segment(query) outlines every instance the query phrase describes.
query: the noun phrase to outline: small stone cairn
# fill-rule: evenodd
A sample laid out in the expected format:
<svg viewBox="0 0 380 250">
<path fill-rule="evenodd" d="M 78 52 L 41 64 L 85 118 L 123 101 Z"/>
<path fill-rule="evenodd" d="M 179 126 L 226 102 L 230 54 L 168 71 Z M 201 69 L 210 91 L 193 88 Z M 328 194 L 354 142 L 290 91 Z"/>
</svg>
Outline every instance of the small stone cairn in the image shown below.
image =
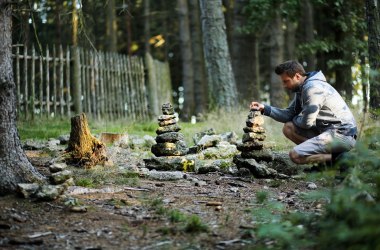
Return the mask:
<svg viewBox="0 0 380 250">
<path fill-rule="evenodd" d="M 268 162 L 273 160 L 273 154 L 268 150 L 264 149 L 264 141 L 266 137 L 265 131 L 266 130 L 262 127 L 264 123 L 264 119 L 260 111 L 250 110 L 246 122 L 246 127 L 243 128 L 244 133 L 242 139 L 242 143 L 238 143 L 237 148 L 242 154 L 234 156 L 234 162 L 241 173 L 247 173 L 248 171 L 257 177 L 269 177 L 277 175 L 277 171 L 265 165 L 258 162 Z"/>
<path fill-rule="evenodd" d="M 155 156 L 148 159 L 144 159 L 145 165 L 149 170 L 153 169 L 163 171 L 192 171 L 194 167 L 194 160 L 190 160 L 186 158 L 186 154 L 188 153 L 189 149 L 184 139 L 183 134 L 178 132 L 182 129 L 177 125 L 177 122 L 172 105 L 170 103 L 166 103 L 162 105 L 162 109 L 163 115 L 158 116 L 158 123 L 159 127 L 156 131 L 157 136 L 155 140 L 156 140 L 156 144 L 151 147 L 151 151 Z"/>
<path fill-rule="evenodd" d="M 159 128 L 156 131 L 157 136 L 156 139 L 157 144 L 152 146 L 151 151 L 154 155 L 158 157 L 163 156 L 179 156 L 186 155 L 188 151 L 188 148 L 184 139 L 183 134 L 178 132 L 181 128 L 177 124 L 176 118 L 174 114 L 174 109 L 170 103 L 166 103 L 162 105 L 162 109 L 163 115 L 159 116 L 158 119 Z"/>
</svg>

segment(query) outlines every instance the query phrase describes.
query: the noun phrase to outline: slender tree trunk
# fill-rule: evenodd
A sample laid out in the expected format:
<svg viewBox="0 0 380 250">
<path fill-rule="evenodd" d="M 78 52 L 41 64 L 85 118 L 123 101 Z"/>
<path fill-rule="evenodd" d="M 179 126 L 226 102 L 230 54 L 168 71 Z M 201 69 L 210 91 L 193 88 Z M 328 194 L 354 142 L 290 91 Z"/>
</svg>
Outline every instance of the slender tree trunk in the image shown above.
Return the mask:
<svg viewBox="0 0 380 250">
<path fill-rule="evenodd" d="M 303 40 L 305 43 L 309 43 L 313 41 L 314 41 L 314 9 L 311 0 L 305 0 L 303 5 L 302 6 L 303 11 L 302 12 L 303 16 L 302 20 L 303 20 L 301 23 L 303 31 Z M 307 64 L 305 68 L 306 71 L 314 71 L 316 67 L 316 57 L 314 54 L 310 54 L 305 57 L 306 64 Z"/>
<path fill-rule="evenodd" d="M 270 99 L 271 105 L 278 107 L 285 107 L 288 102 L 286 95 L 286 91 L 282 87 L 279 76 L 273 71 L 276 66 L 284 61 L 283 57 L 284 53 L 284 32 L 282 28 L 283 24 L 280 13 L 277 10 L 276 15 L 273 21 L 271 33 L 270 64 L 271 71 L 270 80 Z"/>
<path fill-rule="evenodd" d="M 192 58 L 192 50 L 191 46 L 189 22 L 188 5 L 187 0 L 177 0 L 179 17 L 180 44 L 182 60 L 182 84 L 184 88 L 184 102 L 182 111 L 181 118 L 185 120 L 189 120 L 194 113 L 195 106 L 194 93 L 194 72 Z"/>
<path fill-rule="evenodd" d="M 29 16 L 29 12 L 27 11 L 22 11 L 21 14 L 21 27 L 23 39 L 23 44 L 30 45 L 30 31 Z M 25 8 L 27 8 L 26 6 Z"/>
<path fill-rule="evenodd" d="M 285 48 L 286 46 L 285 55 L 285 61 L 289 60 L 293 60 L 297 59 L 296 56 L 295 49 L 296 51 L 296 30 L 297 26 L 296 23 L 291 20 L 287 19 L 286 22 L 286 27 L 287 27 L 285 35 Z"/>
<path fill-rule="evenodd" d="M 31 165 L 22 149 L 16 125 L 16 108 L 15 85 L 13 76 L 11 50 L 12 42 L 12 12 L 11 5 L 9 0 L 0 0 L 0 194 L 4 194 L 16 191 L 17 183 L 41 181 L 45 178 Z"/>
<path fill-rule="evenodd" d="M 132 55 L 131 49 L 132 45 L 132 24 L 131 15 L 128 11 L 125 16 L 126 31 L 127 43 L 127 51 L 128 55 Z"/>
<path fill-rule="evenodd" d="M 195 112 L 197 114 L 204 114 L 207 110 L 207 82 L 204 57 L 202 37 L 200 19 L 199 0 L 189 0 L 190 18 L 190 22 L 192 42 L 193 62 L 194 72 L 197 72 L 194 75 L 194 90 Z"/>
<path fill-rule="evenodd" d="M 254 63 L 253 63 L 255 51 L 254 35 L 242 34 L 238 28 L 244 26 L 245 18 L 242 12 L 244 7 L 245 1 L 239 0 L 235 1 L 234 8 L 234 17 L 233 21 L 235 29 L 232 32 L 231 53 L 233 69 L 235 77 L 238 93 L 239 101 L 246 105 L 252 98 L 257 99 L 258 97 L 258 92 L 255 80 L 255 72 L 253 68 Z"/>
<path fill-rule="evenodd" d="M 55 13 L 54 11 L 55 16 L 56 32 L 57 35 L 56 40 L 58 44 L 62 44 L 62 26 L 61 19 L 62 5 L 62 1 L 60 0 L 55 2 Z M 65 43 L 67 43 L 66 40 Z"/>
<path fill-rule="evenodd" d="M 371 109 L 375 110 L 380 108 L 380 53 L 380 10 L 379 1 L 375 0 L 366 0 L 366 12 L 368 33 L 369 37 L 368 39 L 369 61 L 370 66 L 369 83 L 370 100 L 369 104 Z"/>
<path fill-rule="evenodd" d="M 260 78 L 261 77 L 260 70 L 260 61 L 259 44 L 259 40 L 258 36 L 255 36 L 252 42 L 253 44 L 253 90 L 253 97 L 252 95 L 253 100 L 259 100 L 260 98 L 260 85 L 261 87 Z"/>
<path fill-rule="evenodd" d="M 150 0 L 144 0 L 144 33 L 145 41 L 144 45 L 145 47 L 145 54 L 148 53 L 150 54 L 150 45 L 149 41 L 150 37 Z"/>
<path fill-rule="evenodd" d="M 117 51 L 117 23 L 115 5 L 115 0 L 108 0 L 107 3 L 107 7 L 106 28 L 106 37 L 107 41 L 106 42 L 107 46 L 106 47 L 108 51 L 115 52 Z"/>
<path fill-rule="evenodd" d="M 78 44 L 78 18 L 77 5 L 77 1 L 79 0 L 73 0 L 72 13 L 72 40 L 73 46 L 77 46 Z"/>
<path fill-rule="evenodd" d="M 210 108 L 225 109 L 231 112 L 237 103 L 237 94 L 236 85 L 232 69 L 231 60 L 227 43 L 226 31 L 222 7 L 221 0 L 201 0 L 200 3 L 203 36 L 204 46 L 204 50 L 206 61 L 206 66 L 208 74 L 208 82 L 210 97 Z"/>
</svg>

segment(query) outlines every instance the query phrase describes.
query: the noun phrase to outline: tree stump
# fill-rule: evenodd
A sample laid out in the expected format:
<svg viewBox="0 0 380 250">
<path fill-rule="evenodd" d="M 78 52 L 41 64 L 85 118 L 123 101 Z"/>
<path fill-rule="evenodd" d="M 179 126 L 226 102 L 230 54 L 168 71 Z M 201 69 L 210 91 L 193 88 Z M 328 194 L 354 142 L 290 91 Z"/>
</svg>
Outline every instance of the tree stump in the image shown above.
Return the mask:
<svg viewBox="0 0 380 250">
<path fill-rule="evenodd" d="M 106 154 L 106 149 L 104 144 L 98 139 L 91 135 L 88 125 L 87 119 L 84 113 L 80 114 L 71 118 L 71 129 L 69 142 L 66 150 L 69 155 L 68 161 L 71 163 L 88 168 L 90 168 L 98 164 L 104 164 L 108 160 Z"/>
</svg>

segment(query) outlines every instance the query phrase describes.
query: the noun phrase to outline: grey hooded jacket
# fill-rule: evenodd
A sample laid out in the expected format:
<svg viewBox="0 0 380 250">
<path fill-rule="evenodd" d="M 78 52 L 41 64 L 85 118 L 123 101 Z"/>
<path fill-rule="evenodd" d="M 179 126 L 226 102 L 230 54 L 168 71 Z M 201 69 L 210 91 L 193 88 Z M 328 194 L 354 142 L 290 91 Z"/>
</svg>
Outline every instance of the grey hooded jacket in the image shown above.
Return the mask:
<svg viewBox="0 0 380 250">
<path fill-rule="evenodd" d="M 265 104 L 263 114 L 272 118 L 277 121 L 285 123 L 291 121 L 298 127 L 305 129 L 314 129 L 321 133 L 327 130 L 332 129 L 342 134 L 349 136 L 353 136 L 357 134 L 356 123 L 354 117 L 348 106 L 340 95 L 331 85 L 326 82 L 326 78 L 321 71 L 308 73 L 305 81 L 295 92 L 295 96 L 288 108 L 282 109 L 266 105 Z"/>
</svg>

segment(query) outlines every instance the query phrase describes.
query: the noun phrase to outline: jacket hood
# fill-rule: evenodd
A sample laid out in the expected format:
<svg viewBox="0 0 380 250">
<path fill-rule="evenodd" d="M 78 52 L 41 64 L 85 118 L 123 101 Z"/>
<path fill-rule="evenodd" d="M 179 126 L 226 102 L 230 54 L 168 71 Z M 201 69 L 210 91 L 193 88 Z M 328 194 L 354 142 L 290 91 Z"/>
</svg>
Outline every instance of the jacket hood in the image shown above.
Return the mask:
<svg viewBox="0 0 380 250">
<path fill-rule="evenodd" d="M 306 84 L 311 81 L 313 81 L 317 80 L 326 82 L 326 79 L 324 75 L 321 71 L 312 71 L 314 72 L 310 72 L 306 73 L 306 77 L 307 77 L 303 83 L 299 85 L 296 89 L 293 90 L 293 92 L 300 92 L 304 86 Z"/>
<path fill-rule="evenodd" d="M 304 84 L 308 81 L 314 80 L 318 80 L 326 82 L 326 79 L 324 75 L 321 71 L 312 71 L 314 72 L 310 72 L 306 74 L 307 77 L 304 83 Z"/>
</svg>

